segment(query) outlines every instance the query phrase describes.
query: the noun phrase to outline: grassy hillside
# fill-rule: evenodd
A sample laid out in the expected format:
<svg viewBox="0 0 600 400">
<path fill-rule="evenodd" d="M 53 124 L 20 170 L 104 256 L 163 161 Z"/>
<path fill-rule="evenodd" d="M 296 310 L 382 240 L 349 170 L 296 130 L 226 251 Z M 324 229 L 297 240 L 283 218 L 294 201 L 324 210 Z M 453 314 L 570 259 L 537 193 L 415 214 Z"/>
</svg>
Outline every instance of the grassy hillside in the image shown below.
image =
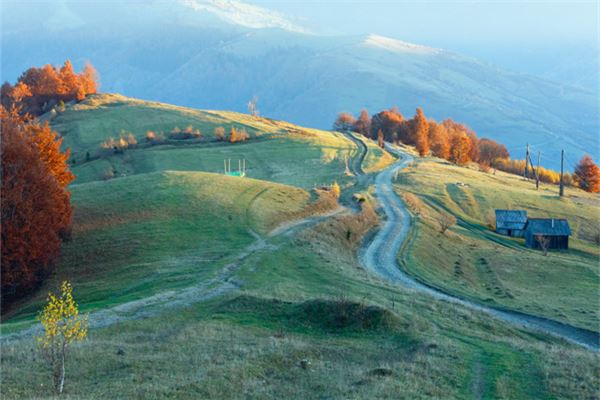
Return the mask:
<svg viewBox="0 0 600 400">
<path fill-rule="evenodd" d="M 399 398 L 415 399 L 438 398 L 532 398 L 538 399 L 593 398 L 597 384 L 597 355 L 552 339 L 505 326 L 486 316 L 383 283 L 358 268 L 354 253 L 364 230 L 374 223 L 368 203 L 361 214 L 335 217 L 293 237 L 284 236 L 268 240 L 273 249 L 257 252 L 243 260 L 232 278 L 242 283 L 241 292 L 231 292 L 207 302 L 200 301 L 169 309 L 157 316 L 127 320 L 111 326 L 93 329 L 87 342 L 74 348 L 69 359 L 66 392 L 69 396 L 91 398 L 122 397 L 159 398 L 320 398 Z M 12 367 L 3 369 L 3 398 L 25 398 L 47 394 L 48 375 L 40 358 L 31 356 L 31 339 L 21 339 L 3 346 L 2 363 Z M 356 233 L 356 238 L 348 241 L 345 233 L 349 230 Z M 76 297 L 83 297 L 76 285 Z"/>
<path fill-rule="evenodd" d="M 494 175 L 451 165 L 445 162 L 430 159 L 417 162 L 398 176 L 397 190 L 412 206 L 413 212 L 419 212 L 412 241 L 408 246 L 403 262 L 409 272 L 425 282 L 461 296 L 470 297 L 497 307 L 505 307 L 547 317 L 592 330 L 599 331 L 600 313 L 598 306 L 598 281 L 600 277 L 600 249 L 593 239 L 598 234 L 600 201 L 599 197 L 574 189 L 567 189 L 565 197 L 559 199 L 556 186 L 543 186 L 536 192 L 534 184 L 516 176 L 498 172 Z M 542 252 L 525 248 L 523 239 L 509 238 L 495 233 L 487 226 L 494 223 L 490 217 L 495 209 L 525 209 L 531 217 L 567 218 L 573 231 L 569 251 L 552 251 L 545 257 Z M 450 213 L 458 219 L 458 224 L 443 235 L 439 231 L 439 217 L 443 213 Z"/>
<path fill-rule="evenodd" d="M 188 170 L 212 172 L 222 172 L 224 159 L 232 159 L 232 169 L 237 169 L 239 159 L 246 159 L 248 176 L 308 188 L 336 180 L 344 182 L 345 159 L 356 154 L 357 146 L 342 134 L 299 127 L 285 122 L 253 117 L 249 115 L 222 111 L 204 111 L 139 100 L 111 94 L 89 96 L 84 102 L 67 107 L 63 113 L 45 115 L 54 128 L 64 136 L 64 146 L 72 149 L 73 170 L 79 183 L 103 179 L 107 171 L 113 171 L 117 177 L 163 170 Z M 147 131 L 163 132 L 165 136 L 174 128 L 184 129 L 189 126 L 201 131 L 203 140 L 167 140 L 164 144 L 152 146 L 144 141 Z M 137 139 L 138 145 L 122 154 L 114 154 L 110 151 L 102 151 L 99 145 L 110 137 L 117 139 L 122 132 L 132 133 Z M 233 127 L 246 129 L 250 136 L 249 142 L 233 144 L 214 141 L 214 131 L 215 127 L 224 127 L 227 133 Z"/>
<path fill-rule="evenodd" d="M 255 241 L 252 231 L 261 236 L 283 221 L 335 207 L 335 202 L 326 195 L 318 201 L 311 198 L 311 194 L 301 189 L 253 179 L 245 179 L 205 173 L 168 171 L 159 173 L 145 174 L 108 181 L 73 185 L 71 189 L 75 212 L 72 239 L 63 246 L 63 254 L 56 273 L 36 296 L 20 306 L 12 315 L 11 321 L 29 324 L 40 308 L 46 294 L 46 289 L 54 287 L 62 279 L 70 279 L 77 288 L 79 298 L 84 310 L 98 309 L 151 295 L 157 291 L 185 287 L 209 279 L 215 271 L 230 262 L 233 256 Z M 12 324 L 5 325 L 3 330 L 12 330 Z"/>
<path fill-rule="evenodd" d="M 31 326 L 48 290 L 65 278 L 72 279 L 75 297 L 92 322 L 87 342 L 74 346 L 67 362 L 66 395 L 75 398 L 247 398 L 266 399 L 297 398 L 402 398 L 411 399 L 444 398 L 569 399 L 594 398 L 598 385 L 598 355 L 564 341 L 504 324 L 486 315 L 381 281 L 361 267 L 356 256 L 362 241 L 378 224 L 376 205 L 364 186 L 349 187 L 341 198 L 358 191 L 363 199 L 359 210 L 341 209 L 329 193 L 305 189 L 315 184 L 310 180 L 352 182 L 356 179 L 344 176 L 345 156 L 357 154 L 357 147 L 342 135 L 302 129 L 281 122 L 267 122 L 238 114 L 194 111 L 111 96 L 98 96 L 63 112 L 52 120 L 79 156 L 105 139 L 104 127 L 113 126 L 113 137 L 125 122 L 139 135 L 165 121 L 164 129 L 196 117 L 201 130 L 224 122 L 210 122 L 210 118 L 230 118 L 231 124 L 262 124 L 251 133 L 258 137 L 243 144 L 189 143 L 142 147 L 117 155 L 76 164 L 77 183 L 71 186 L 76 211 L 72 240 L 66 244 L 56 272 L 36 296 L 18 305 L 2 322 L 2 334 L 18 333 Z M 49 371 L 37 352 L 32 350 L 34 337 L 24 336 L 2 342 L 2 398 L 16 399 L 48 397 Z M 218 170 L 224 156 L 249 158 L 250 176 L 266 179 L 237 178 L 202 172 L 165 170 L 178 169 Z M 364 168 L 372 171 L 390 163 L 389 155 L 369 143 Z M 126 176 L 104 181 L 95 176 L 106 165 L 117 166 Z M 316 215 L 334 210 L 339 213 L 328 217 Z M 305 224 L 295 226 L 292 222 L 305 217 Z M 85 114 L 76 112 L 77 107 L 89 107 Z M 422 178 L 410 177 L 405 186 Z M 424 182 L 433 190 L 438 182 Z M 297 187 L 266 181 L 289 182 Z"/>
</svg>

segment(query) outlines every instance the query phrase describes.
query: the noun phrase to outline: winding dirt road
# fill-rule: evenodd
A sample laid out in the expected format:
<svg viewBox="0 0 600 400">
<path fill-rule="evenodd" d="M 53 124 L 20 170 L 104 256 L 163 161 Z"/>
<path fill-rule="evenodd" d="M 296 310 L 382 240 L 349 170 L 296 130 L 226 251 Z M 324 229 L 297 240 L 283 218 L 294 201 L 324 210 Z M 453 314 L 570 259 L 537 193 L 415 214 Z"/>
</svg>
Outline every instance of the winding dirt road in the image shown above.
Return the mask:
<svg viewBox="0 0 600 400">
<path fill-rule="evenodd" d="M 234 276 L 235 272 L 241 267 L 246 259 L 257 252 L 266 251 L 275 251 L 278 247 L 269 241 L 273 238 L 279 236 L 289 236 L 314 226 L 329 218 L 350 212 L 346 207 L 340 207 L 322 214 L 315 214 L 304 218 L 286 222 L 272 230 L 267 236 L 263 237 L 251 230 L 250 234 L 256 239 L 240 252 L 233 260 L 218 271 L 215 277 L 187 288 L 162 291 L 147 297 L 120 304 L 100 310 L 90 312 L 88 316 L 89 326 L 93 328 L 100 328 L 127 321 L 140 319 L 155 316 L 167 310 L 178 309 L 197 303 L 208 300 L 239 289 L 243 285 Z M 5 334 L 0 337 L 0 343 L 12 340 L 38 335 L 41 331 L 41 324 L 35 324 L 29 327 L 14 333 Z"/>
<path fill-rule="evenodd" d="M 411 217 L 403 202 L 393 189 L 393 178 L 397 172 L 413 161 L 413 156 L 387 144 L 387 150 L 400 156 L 400 160 L 377 175 L 375 179 L 376 194 L 387 218 L 383 225 L 370 242 L 362 250 L 360 256 L 361 261 L 365 268 L 378 275 L 386 280 L 429 295 L 437 299 L 450 302 L 492 315 L 496 318 L 518 326 L 547 333 L 567 340 L 595 351 L 600 351 L 600 335 L 596 332 L 582 329 L 555 321 L 514 311 L 500 310 L 475 303 L 471 301 L 453 296 L 438 289 L 419 282 L 401 270 L 397 262 L 397 256 L 409 232 L 411 223 Z"/>
</svg>

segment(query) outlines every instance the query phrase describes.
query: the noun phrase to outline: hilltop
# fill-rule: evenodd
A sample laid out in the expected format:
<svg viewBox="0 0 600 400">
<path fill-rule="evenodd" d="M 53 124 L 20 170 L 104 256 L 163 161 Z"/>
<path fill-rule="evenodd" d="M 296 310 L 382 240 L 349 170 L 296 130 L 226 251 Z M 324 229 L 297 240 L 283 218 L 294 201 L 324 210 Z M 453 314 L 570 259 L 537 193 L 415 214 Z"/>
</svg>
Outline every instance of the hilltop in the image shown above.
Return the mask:
<svg viewBox="0 0 600 400">
<path fill-rule="evenodd" d="M 89 97 L 83 102 L 67 107 L 64 112 L 52 113 L 44 116 L 64 138 L 64 146 L 72 150 L 73 171 L 77 177 L 76 183 L 80 183 L 103 179 L 106 171 L 116 171 L 116 175 L 120 176 L 166 170 L 222 172 L 224 159 L 231 159 L 235 171 L 239 160 L 245 159 L 249 176 L 256 178 L 308 188 L 318 185 L 331 183 L 336 179 L 344 181 L 345 160 L 355 155 L 357 151 L 356 145 L 345 136 L 339 133 L 300 127 L 286 122 L 232 112 L 199 110 L 140 100 L 112 94 L 97 94 Z M 151 131 L 169 138 L 169 132 L 176 128 L 183 129 L 189 126 L 200 130 L 202 138 L 198 140 L 166 140 L 156 145 L 146 142 L 146 132 Z M 110 137 L 118 139 L 122 132 L 131 133 L 136 137 L 137 145 L 123 152 L 105 151 L 100 145 Z M 221 126 L 227 134 L 232 127 L 246 130 L 249 135 L 249 141 L 233 144 L 215 141 L 214 129 Z"/>
</svg>

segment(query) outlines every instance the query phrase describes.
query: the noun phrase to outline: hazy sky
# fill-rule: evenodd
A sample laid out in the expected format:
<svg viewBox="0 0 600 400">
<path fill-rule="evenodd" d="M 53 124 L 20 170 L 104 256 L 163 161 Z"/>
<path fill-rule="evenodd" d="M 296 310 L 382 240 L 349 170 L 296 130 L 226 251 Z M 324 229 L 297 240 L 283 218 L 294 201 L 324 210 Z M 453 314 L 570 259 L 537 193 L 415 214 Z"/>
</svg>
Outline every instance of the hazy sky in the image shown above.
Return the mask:
<svg viewBox="0 0 600 400">
<path fill-rule="evenodd" d="M 538 43 L 550 41 L 567 42 L 586 41 L 590 43 L 598 38 L 598 1 L 384 1 L 302 0 L 248 0 L 248 2 L 282 12 L 297 18 L 315 30 L 330 33 L 375 33 L 413 40 L 432 42 L 482 42 L 507 43 L 522 41 Z"/>
<path fill-rule="evenodd" d="M 302 0 L 248 0 L 248 2 L 284 13 L 317 32 L 335 34 L 355 34 L 375 33 L 425 45 L 443 48 L 467 54 L 506 66 L 527 71 L 545 68 L 544 64 L 553 64 L 572 52 L 579 58 L 582 51 L 598 53 L 600 1 L 384 1 Z"/>
</svg>

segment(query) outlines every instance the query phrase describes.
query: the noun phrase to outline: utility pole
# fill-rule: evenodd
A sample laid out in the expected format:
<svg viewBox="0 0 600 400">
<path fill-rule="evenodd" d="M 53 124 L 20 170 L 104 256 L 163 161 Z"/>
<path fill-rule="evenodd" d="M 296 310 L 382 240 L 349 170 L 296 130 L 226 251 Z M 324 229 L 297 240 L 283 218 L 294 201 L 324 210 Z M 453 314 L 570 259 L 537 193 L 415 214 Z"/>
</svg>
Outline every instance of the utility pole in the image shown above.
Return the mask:
<svg viewBox="0 0 600 400">
<path fill-rule="evenodd" d="M 564 191 L 563 176 L 564 158 L 564 150 L 565 149 L 561 150 L 561 164 L 560 183 L 559 195 L 560 197 L 564 196 Z"/>
<path fill-rule="evenodd" d="M 540 177 L 539 172 L 540 174 L 540 167 L 541 153 L 539 150 L 538 152 L 537 166 L 536 173 L 536 190 L 540 189 L 539 188 Z"/>
<path fill-rule="evenodd" d="M 529 172 L 528 168 L 529 156 L 529 144 L 527 144 L 526 148 L 526 152 L 525 163 L 526 161 L 524 172 L 524 177 L 525 179 L 529 179 Z"/>
</svg>

